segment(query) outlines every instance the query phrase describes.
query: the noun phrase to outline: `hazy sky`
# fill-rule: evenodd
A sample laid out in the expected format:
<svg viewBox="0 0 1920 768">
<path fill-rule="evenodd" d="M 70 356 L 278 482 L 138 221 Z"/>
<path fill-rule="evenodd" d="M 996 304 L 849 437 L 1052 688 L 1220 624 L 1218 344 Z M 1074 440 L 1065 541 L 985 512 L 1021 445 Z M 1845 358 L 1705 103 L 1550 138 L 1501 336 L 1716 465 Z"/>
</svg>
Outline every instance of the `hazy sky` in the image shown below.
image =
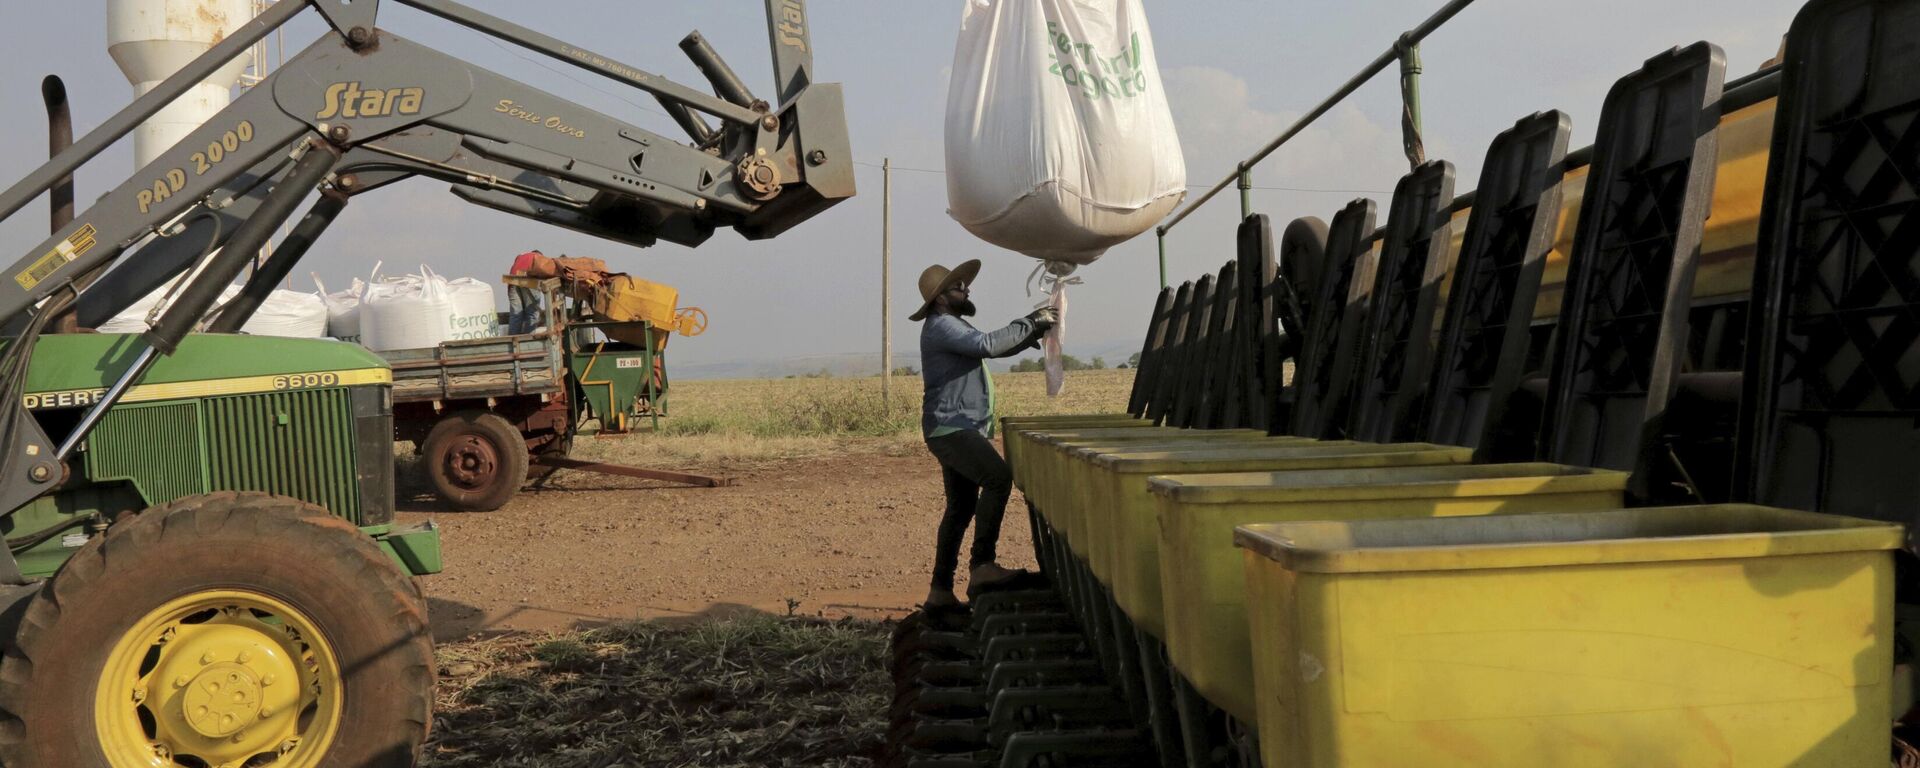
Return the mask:
<svg viewBox="0 0 1920 768">
<path fill-rule="evenodd" d="M 696 250 L 669 245 L 637 250 L 466 205 L 436 182 L 417 180 L 358 198 L 294 274 L 321 273 L 332 287 L 384 260 L 387 273 L 429 264 L 444 274 L 493 278 L 524 248 L 605 258 L 615 268 L 680 287 L 683 305 L 702 306 L 712 318 L 707 334 L 675 344 L 673 360 L 682 365 L 873 351 L 879 347 L 881 159 L 894 162 L 893 304 L 896 365 L 917 363 L 917 325 L 904 319 L 919 303 L 914 280 L 925 264 L 979 258 L 986 263 L 973 293 L 985 324 L 1025 313 L 1033 303 L 1022 287 L 1034 261 L 975 240 L 945 215 L 942 138 L 946 87 L 962 0 L 813 0 L 810 4 L 818 81 L 845 83 L 860 194 L 777 239 L 751 243 L 725 230 Z M 1612 82 L 1661 50 L 1705 39 L 1724 47 L 1731 77 L 1750 72 L 1773 54 L 1800 1 L 1785 0 L 1480 0 L 1425 42 L 1423 86 L 1428 156 L 1455 162 L 1462 193 L 1473 186 L 1486 143 L 1524 114 L 1557 107 L 1574 117 L 1576 147 L 1590 142 L 1600 102 Z M 1442 0 L 1196 0 L 1147 3 L 1154 40 L 1196 196 L 1437 7 Z M 467 0 L 476 7 L 694 86 L 705 84 L 675 45 L 691 29 L 701 30 L 758 95 L 772 90 L 763 7 L 757 0 L 658 2 L 602 0 Z M 0 7 L 0 47 L 13 63 L 0 78 L 0 100 L 15 110 L 0 126 L 0 179 L 9 184 L 45 159 L 38 83 L 50 71 L 66 79 L 80 135 L 131 100 L 131 89 L 106 53 L 103 3 L 9 2 Z M 1397 84 L 1383 76 L 1257 169 L 1256 186 L 1254 197 L 1254 208 L 1281 223 L 1301 215 L 1329 216 L 1344 202 L 1363 193 L 1382 202 L 1406 166 L 1399 149 Z M 380 27 L 671 137 L 681 135 L 649 96 L 507 46 L 394 3 L 381 10 Z M 1151 231 L 1079 271 L 1086 284 L 1072 289 L 1068 349 L 1139 340 L 1158 281 Z M 1168 239 L 1169 275 L 1176 282 L 1213 270 L 1230 257 L 1237 202 L 1228 192 L 1183 223 Z M 77 198 L 84 204 L 131 175 L 131 142 L 124 142 L 82 169 Z M 17 258 L 45 236 L 45 204 L 40 201 L 0 225 L 0 238 Z M 310 11 L 285 32 L 289 57 L 322 32 Z"/>
</svg>

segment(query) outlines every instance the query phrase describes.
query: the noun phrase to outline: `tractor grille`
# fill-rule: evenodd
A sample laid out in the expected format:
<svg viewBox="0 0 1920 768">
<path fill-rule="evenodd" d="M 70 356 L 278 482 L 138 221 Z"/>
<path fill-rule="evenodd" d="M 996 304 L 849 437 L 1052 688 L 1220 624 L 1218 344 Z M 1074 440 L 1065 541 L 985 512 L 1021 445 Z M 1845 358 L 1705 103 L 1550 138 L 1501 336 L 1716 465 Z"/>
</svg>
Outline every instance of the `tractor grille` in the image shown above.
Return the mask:
<svg viewBox="0 0 1920 768">
<path fill-rule="evenodd" d="M 209 488 L 265 491 L 310 501 L 357 523 L 362 518 L 354 452 L 354 422 L 348 389 L 315 390 L 209 398 L 203 401 L 209 472 Z"/>
<path fill-rule="evenodd" d="M 386 502 L 391 493 L 391 413 L 380 408 L 383 389 L 366 387 L 321 389 L 239 395 L 160 403 L 120 405 L 111 410 L 89 437 L 85 457 L 87 476 L 95 482 L 129 481 L 149 504 L 160 504 L 186 496 L 217 490 L 263 491 L 315 503 L 359 525 L 387 522 Z"/>
<path fill-rule="evenodd" d="M 89 476 L 96 481 L 121 480 L 130 481 L 144 498 L 155 504 L 206 491 L 205 443 L 197 403 L 185 402 L 124 405 L 114 408 L 98 425 L 89 437 L 86 458 Z"/>
</svg>

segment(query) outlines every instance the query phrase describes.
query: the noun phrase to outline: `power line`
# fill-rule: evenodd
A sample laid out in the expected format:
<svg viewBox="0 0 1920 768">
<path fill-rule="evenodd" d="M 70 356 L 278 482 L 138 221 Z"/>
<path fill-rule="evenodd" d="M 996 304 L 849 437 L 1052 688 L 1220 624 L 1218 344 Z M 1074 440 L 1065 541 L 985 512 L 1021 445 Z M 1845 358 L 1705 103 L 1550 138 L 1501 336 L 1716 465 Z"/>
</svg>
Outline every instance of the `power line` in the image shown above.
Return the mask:
<svg viewBox="0 0 1920 768">
<path fill-rule="evenodd" d="M 1256 186 L 1250 188 L 1255 190 L 1315 193 L 1362 194 L 1390 194 L 1390 191 L 1380 190 L 1270 186 Z M 944 171 L 932 169 L 916 168 L 898 165 L 891 165 L 892 171 L 903 171 L 941 175 L 945 175 Z M 856 160 L 854 164 L 878 169 L 883 167 L 879 164 Z M 1185 185 L 1191 189 L 1204 188 L 1204 185 Z"/>
<path fill-rule="evenodd" d="M 1380 190 L 1347 189 L 1329 188 L 1287 187 L 1279 186 L 1260 186 L 1256 185 L 1249 188 L 1257 191 L 1261 190 L 1309 193 L 1365 194 L 1392 194 L 1388 191 Z M 1191 185 L 1185 185 L 1190 189 L 1205 188 L 1205 185 Z"/>
<path fill-rule="evenodd" d="M 915 168 L 897 165 L 890 165 L 891 169 L 895 171 L 904 171 L 933 174 L 938 175 L 945 175 L 945 171 L 931 169 Z M 880 164 L 872 163 L 863 161 L 855 160 L 855 164 L 878 169 L 884 167 Z"/>
<path fill-rule="evenodd" d="M 662 110 L 641 104 L 600 86 L 501 43 L 490 36 L 472 33 L 500 49 L 585 87 L 628 104 L 642 111 L 664 117 L 670 117 Z M 1276 191 L 1304 193 L 1351 194 L 1371 194 L 1384 195 L 1392 193 L 1384 190 L 1376 190 L 1267 186 L 1256 186 L 1250 188 L 1257 191 Z M 892 165 L 891 170 L 945 176 L 945 172 L 941 170 Z M 883 168 L 880 164 L 855 160 L 856 165 L 877 169 Z M 1206 186 L 1189 184 L 1188 189 L 1200 189 Z"/>
<path fill-rule="evenodd" d="M 628 104 L 642 111 L 664 117 L 670 117 L 664 111 L 635 102 L 623 96 L 531 56 L 502 44 L 488 35 L 473 34 L 500 49 L 585 87 Z M 1257 191 L 1277 191 L 1303 193 L 1351 194 L 1391 194 L 1384 190 L 1376 190 L 1267 186 L 1256 185 L 1250 188 Z M 891 170 L 946 176 L 942 170 L 893 165 Z M 877 169 L 883 168 L 880 164 L 855 160 L 856 165 Z M 1198 189 L 1206 186 L 1188 184 L 1187 189 Z"/>
</svg>

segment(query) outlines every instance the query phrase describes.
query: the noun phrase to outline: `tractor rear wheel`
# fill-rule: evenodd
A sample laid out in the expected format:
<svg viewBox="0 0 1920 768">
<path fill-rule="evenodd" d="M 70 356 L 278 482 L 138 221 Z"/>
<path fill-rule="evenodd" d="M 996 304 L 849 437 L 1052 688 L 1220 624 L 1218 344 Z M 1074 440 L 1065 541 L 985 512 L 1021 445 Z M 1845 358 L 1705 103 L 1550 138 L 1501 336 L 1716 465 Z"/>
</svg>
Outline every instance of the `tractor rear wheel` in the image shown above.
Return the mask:
<svg viewBox="0 0 1920 768">
<path fill-rule="evenodd" d="M 528 477 L 529 458 L 524 439 L 516 428 L 499 415 L 484 411 L 463 411 L 443 417 L 431 430 L 423 446 L 422 465 L 435 492 L 456 509 L 468 511 L 493 511 L 506 504 Z"/>
<path fill-rule="evenodd" d="M 10 766 L 274 766 L 280 768 L 411 766 L 429 730 L 434 679 L 433 653 L 424 604 L 415 585 L 360 529 L 313 504 L 265 494 L 225 492 L 185 498 L 146 510 L 80 549 L 32 600 L 0 666 L 0 763 Z"/>
</svg>

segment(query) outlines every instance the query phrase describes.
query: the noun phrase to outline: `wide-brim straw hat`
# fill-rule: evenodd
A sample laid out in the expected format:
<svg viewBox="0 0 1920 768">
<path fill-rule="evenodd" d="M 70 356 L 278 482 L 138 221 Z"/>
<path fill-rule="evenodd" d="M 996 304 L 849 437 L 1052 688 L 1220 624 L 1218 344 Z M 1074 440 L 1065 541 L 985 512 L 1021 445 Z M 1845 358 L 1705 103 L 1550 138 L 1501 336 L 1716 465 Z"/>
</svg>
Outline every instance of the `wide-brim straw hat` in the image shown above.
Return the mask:
<svg viewBox="0 0 1920 768">
<path fill-rule="evenodd" d="M 957 284 L 970 284 L 977 275 L 982 263 L 977 259 L 965 261 L 951 270 L 938 264 L 929 267 L 922 272 L 918 280 L 918 287 L 923 299 L 923 305 L 908 318 L 912 321 L 921 321 L 929 313 L 936 298 Z"/>
</svg>

